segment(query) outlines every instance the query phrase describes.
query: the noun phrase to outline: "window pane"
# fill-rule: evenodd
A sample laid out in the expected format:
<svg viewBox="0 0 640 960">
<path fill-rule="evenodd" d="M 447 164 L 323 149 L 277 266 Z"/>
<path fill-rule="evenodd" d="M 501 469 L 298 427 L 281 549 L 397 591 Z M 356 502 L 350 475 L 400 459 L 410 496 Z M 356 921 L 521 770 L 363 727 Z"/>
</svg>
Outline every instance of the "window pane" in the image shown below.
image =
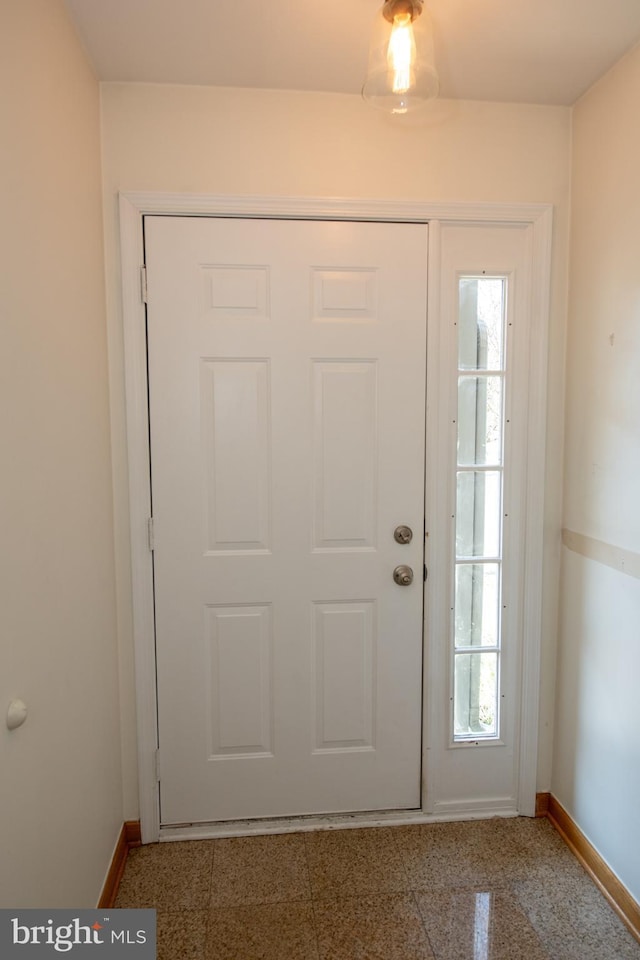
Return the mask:
<svg viewBox="0 0 640 960">
<path fill-rule="evenodd" d="M 455 575 L 454 655 L 455 669 L 454 707 L 454 738 L 459 739 L 491 738 L 498 736 L 498 652 L 480 652 L 483 647 L 500 647 L 501 578 L 502 478 L 504 432 L 504 379 L 506 356 L 505 338 L 506 278 L 466 276 L 458 280 L 459 304 L 457 330 L 458 372 L 457 445 L 456 558 Z M 463 653 L 460 649 L 477 647 L 478 653 Z M 496 562 L 479 563 L 480 558 Z"/>
<path fill-rule="evenodd" d="M 492 471 L 482 472 L 467 471 L 458 473 L 457 484 L 456 537 L 456 552 L 458 557 L 498 557 L 500 540 L 501 490 L 501 473 Z"/>
<path fill-rule="evenodd" d="M 505 282 L 503 278 L 475 278 L 468 277 L 459 279 L 458 359 L 460 370 L 503 370 L 504 342 L 504 316 Z"/>
<path fill-rule="evenodd" d="M 500 464 L 502 460 L 502 378 L 489 376 L 477 377 L 459 377 L 458 391 L 458 464 Z"/>
<path fill-rule="evenodd" d="M 482 736 L 496 736 L 497 730 L 497 653 L 474 653 L 472 654 L 456 654 L 455 659 L 455 699 L 454 734 L 455 738 Z"/>
<path fill-rule="evenodd" d="M 475 645 L 498 646 L 499 640 L 498 624 L 499 608 L 500 568 L 498 564 L 458 564 L 456 568 L 455 589 L 455 642 L 457 647 Z"/>
</svg>

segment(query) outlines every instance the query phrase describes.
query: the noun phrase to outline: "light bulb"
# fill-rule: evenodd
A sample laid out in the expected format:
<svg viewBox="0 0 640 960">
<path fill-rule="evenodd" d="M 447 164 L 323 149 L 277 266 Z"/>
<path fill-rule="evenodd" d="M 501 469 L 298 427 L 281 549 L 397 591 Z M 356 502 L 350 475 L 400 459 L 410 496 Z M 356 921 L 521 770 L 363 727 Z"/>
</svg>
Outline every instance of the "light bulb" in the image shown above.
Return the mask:
<svg viewBox="0 0 640 960">
<path fill-rule="evenodd" d="M 363 98 L 373 106 L 392 114 L 404 114 L 416 111 L 438 94 L 438 79 L 434 62 L 433 41 L 429 18 L 423 6 L 423 0 L 384 0 L 372 26 L 367 74 L 362 90 Z"/>
<path fill-rule="evenodd" d="M 415 57 L 415 42 L 413 34 L 411 13 L 402 13 L 394 16 L 387 54 L 390 69 L 393 71 L 392 92 L 398 94 L 407 92 L 411 85 L 411 70 Z"/>
</svg>

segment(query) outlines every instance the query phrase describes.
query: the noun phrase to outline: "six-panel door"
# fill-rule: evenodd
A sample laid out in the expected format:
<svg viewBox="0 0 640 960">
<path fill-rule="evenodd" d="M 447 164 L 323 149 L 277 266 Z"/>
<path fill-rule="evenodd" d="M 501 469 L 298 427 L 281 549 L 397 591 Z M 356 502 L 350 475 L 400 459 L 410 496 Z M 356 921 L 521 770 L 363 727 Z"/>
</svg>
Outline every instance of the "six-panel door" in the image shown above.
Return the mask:
<svg viewBox="0 0 640 960">
<path fill-rule="evenodd" d="M 159 731 L 162 824 L 419 807 L 420 775 L 424 517 L 424 449 L 427 226 L 420 224 L 146 217 L 145 236 L 148 284 L 148 339 Z M 414 568 L 414 583 L 400 587 L 392 577 L 398 564 Z M 393 530 L 407 524 L 415 534 L 409 544 L 396 542 Z"/>
</svg>

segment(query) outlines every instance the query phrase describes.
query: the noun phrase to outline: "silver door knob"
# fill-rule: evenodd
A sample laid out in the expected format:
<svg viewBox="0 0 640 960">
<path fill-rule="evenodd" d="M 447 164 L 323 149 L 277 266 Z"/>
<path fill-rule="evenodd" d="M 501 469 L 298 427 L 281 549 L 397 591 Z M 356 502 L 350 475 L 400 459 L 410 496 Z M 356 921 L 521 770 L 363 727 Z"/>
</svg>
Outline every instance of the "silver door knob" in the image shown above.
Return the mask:
<svg viewBox="0 0 640 960">
<path fill-rule="evenodd" d="M 397 543 L 405 545 L 411 542 L 413 535 L 411 528 L 406 525 L 399 525 L 394 532 L 394 538 Z"/>
<path fill-rule="evenodd" d="M 412 583 L 414 576 L 412 568 L 406 565 L 398 565 L 393 572 L 393 578 L 396 584 L 403 586 L 407 586 Z"/>
</svg>

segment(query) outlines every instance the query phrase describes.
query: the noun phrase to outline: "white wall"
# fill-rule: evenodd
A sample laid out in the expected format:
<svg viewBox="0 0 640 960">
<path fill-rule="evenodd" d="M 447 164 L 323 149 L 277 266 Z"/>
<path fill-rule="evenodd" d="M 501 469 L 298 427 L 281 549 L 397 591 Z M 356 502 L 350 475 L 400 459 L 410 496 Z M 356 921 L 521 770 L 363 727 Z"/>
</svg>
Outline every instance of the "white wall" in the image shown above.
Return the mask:
<svg viewBox="0 0 640 960">
<path fill-rule="evenodd" d="M 0 907 L 95 906 L 122 822 L 122 798 L 116 634 L 99 143 L 99 90 L 60 0 L 2 0 L 0 7 L 0 210 L 2 361 L 0 411 L 2 430 L 0 593 L 0 770 Z M 26 724 L 10 734 L 3 723 L 7 703 L 21 696 L 30 708 Z"/>
<path fill-rule="evenodd" d="M 102 86 L 105 207 L 114 453 L 119 626 L 121 650 L 124 736 L 125 815 L 137 816 L 136 759 L 132 736 L 135 724 L 127 509 L 126 448 L 117 228 L 117 190 L 148 190 L 198 193 L 443 200 L 544 202 L 556 204 L 551 341 L 547 480 L 543 673 L 538 788 L 547 791 L 550 782 L 560 524 L 564 335 L 569 179 L 570 113 L 566 108 L 437 101 L 425 126 L 400 126 L 371 111 L 358 97 L 322 94 L 111 83 Z"/>
<path fill-rule="evenodd" d="M 632 893 L 640 901 L 640 742 L 637 737 L 640 664 L 640 514 L 638 494 L 640 471 L 640 143 L 640 48 L 636 48 L 580 100 L 573 112 L 572 242 L 567 370 L 566 468 L 564 526 L 579 537 L 564 536 L 575 548 L 563 550 L 562 597 L 555 754 L 551 789 Z"/>
</svg>

